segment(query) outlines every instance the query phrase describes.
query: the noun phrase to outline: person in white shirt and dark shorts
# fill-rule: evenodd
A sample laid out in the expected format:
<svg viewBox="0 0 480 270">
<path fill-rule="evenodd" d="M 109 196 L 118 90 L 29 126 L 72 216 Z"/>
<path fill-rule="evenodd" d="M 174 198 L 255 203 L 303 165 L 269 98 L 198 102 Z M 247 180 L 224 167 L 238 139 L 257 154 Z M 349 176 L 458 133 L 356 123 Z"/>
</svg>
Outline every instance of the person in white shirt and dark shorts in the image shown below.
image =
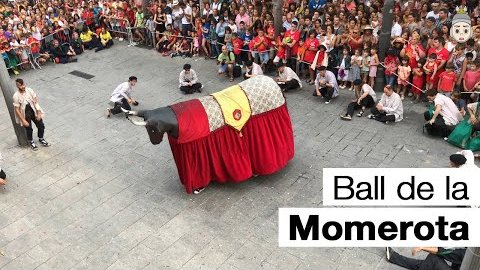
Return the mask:
<svg viewBox="0 0 480 270">
<path fill-rule="evenodd" d="M 138 102 L 131 97 L 131 92 L 136 84 L 137 82 L 137 77 L 131 76 L 128 81 L 121 84 L 117 86 L 117 87 L 113 92 L 109 101 L 115 104 L 113 108 L 107 108 L 107 117 L 109 117 L 113 114 L 114 115 L 122 112 L 122 108 L 126 110 L 131 110 L 131 105 L 137 106 Z"/>
</svg>

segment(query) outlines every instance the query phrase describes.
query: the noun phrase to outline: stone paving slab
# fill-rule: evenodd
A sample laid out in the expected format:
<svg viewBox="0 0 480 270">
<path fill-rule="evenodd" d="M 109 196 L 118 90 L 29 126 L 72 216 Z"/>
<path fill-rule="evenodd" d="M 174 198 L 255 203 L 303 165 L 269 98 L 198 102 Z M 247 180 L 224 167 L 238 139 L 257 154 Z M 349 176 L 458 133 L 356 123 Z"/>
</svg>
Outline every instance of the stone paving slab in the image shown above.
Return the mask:
<svg viewBox="0 0 480 270">
<path fill-rule="evenodd" d="M 0 101 L 0 150 L 5 158 L 4 167 L 10 178 L 7 188 L 0 191 L 0 249 L 6 256 L 0 256 L 0 269 L 298 269 L 339 269 L 400 269 L 385 261 L 383 248 L 279 248 L 277 238 L 278 207 L 322 207 L 322 168 L 327 167 L 444 167 L 448 165 L 446 157 L 457 150 L 441 140 L 428 137 L 421 130 L 423 106 L 405 101 L 405 121 L 387 126 L 364 118 L 356 118 L 351 122 L 340 121 L 339 117 L 352 97 L 352 92 L 342 91 L 340 96 L 327 106 L 311 96 L 312 87 L 308 86 L 297 92 L 288 93 L 287 99 L 295 131 L 296 156 L 285 169 L 271 176 L 258 177 L 240 184 L 212 184 L 199 196 L 186 195 L 179 181 L 168 143 L 152 146 L 144 130 L 133 126 L 122 117 L 105 118 L 104 113 L 111 91 L 132 74 L 140 77 L 134 95 L 141 103 L 139 108 L 155 108 L 201 95 L 185 96 L 178 91 L 178 75 L 184 63 L 191 63 L 205 86 L 203 95 L 215 92 L 230 85 L 227 78 L 217 76 L 214 62 L 201 59 L 164 58 L 152 50 L 130 47 L 121 42 L 110 49 L 97 53 L 90 51 L 79 57 L 79 62 L 65 65 L 48 65 L 41 70 L 24 72 L 21 76 L 39 95 L 42 106 L 45 110 L 46 137 L 53 146 L 35 152 L 16 146 L 16 139 L 1 95 Z M 68 74 L 76 70 L 96 76 L 88 80 Z M 407 248 L 399 250 L 408 255 Z"/>
</svg>

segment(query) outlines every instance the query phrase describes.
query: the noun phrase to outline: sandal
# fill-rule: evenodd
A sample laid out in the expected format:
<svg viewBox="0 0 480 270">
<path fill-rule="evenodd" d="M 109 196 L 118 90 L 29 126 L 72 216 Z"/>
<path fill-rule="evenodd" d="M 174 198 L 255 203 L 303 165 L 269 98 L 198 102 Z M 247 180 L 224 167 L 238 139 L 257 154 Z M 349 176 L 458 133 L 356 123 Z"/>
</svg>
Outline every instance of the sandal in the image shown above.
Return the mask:
<svg viewBox="0 0 480 270">
<path fill-rule="evenodd" d="M 362 109 L 357 115 L 358 117 L 362 117 L 364 112 Z"/>
</svg>

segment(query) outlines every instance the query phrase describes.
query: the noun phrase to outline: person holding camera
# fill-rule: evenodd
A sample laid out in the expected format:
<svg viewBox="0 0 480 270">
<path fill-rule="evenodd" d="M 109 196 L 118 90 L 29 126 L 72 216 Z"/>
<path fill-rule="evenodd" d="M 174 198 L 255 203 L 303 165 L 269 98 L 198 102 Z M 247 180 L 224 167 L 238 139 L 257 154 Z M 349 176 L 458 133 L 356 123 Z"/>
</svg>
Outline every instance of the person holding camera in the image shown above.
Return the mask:
<svg viewBox="0 0 480 270">
<path fill-rule="evenodd" d="M 137 82 L 137 77 L 131 76 L 128 81 L 118 85 L 111 95 L 110 102 L 114 103 L 114 108 L 107 108 L 107 117 L 109 118 L 112 114 L 114 115 L 122 112 L 122 108 L 126 110 L 131 110 L 131 105 L 137 106 L 138 102 L 131 97 L 131 92 L 136 84 Z"/>
<path fill-rule="evenodd" d="M 226 45 L 225 45 L 223 46 L 222 47 L 222 53 L 218 56 L 217 61 L 219 65 L 218 74 L 225 74 L 230 77 L 230 82 L 234 81 L 233 71 L 235 60 L 235 56 L 233 52 L 229 52 Z"/>
<path fill-rule="evenodd" d="M 192 94 L 196 92 L 201 93 L 201 88 L 203 88 L 202 84 L 198 82 L 198 78 L 196 72 L 192 69 L 190 64 L 184 64 L 183 69 L 180 73 L 179 78 L 179 83 L 180 83 L 179 87 L 181 91 L 185 94 Z"/>
</svg>

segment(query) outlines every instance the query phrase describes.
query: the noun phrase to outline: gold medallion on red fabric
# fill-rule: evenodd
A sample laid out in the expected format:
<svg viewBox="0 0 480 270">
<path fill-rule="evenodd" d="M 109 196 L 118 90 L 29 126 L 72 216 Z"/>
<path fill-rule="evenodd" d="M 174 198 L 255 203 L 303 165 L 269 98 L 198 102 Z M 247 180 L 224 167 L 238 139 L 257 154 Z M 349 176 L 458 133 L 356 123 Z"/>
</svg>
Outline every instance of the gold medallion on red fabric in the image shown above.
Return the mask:
<svg viewBox="0 0 480 270">
<path fill-rule="evenodd" d="M 237 109 L 235 110 L 234 110 L 233 114 L 233 118 L 238 121 L 242 118 L 242 115 L 241 110 Z"/>
</svg>

